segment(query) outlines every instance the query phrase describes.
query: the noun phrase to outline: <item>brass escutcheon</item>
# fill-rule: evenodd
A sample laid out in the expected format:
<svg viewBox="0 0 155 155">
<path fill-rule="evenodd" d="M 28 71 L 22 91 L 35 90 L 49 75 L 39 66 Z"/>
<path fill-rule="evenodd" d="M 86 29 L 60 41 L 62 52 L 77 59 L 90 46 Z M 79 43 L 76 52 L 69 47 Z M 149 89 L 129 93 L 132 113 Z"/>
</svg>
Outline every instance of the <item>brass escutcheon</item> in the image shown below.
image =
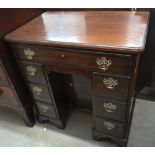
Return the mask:
<svg viewBox="0 0 155 155">
<path fill-rule="evenodd" d="M 48 111 L 48 107 L 43 105 L 41 105 L 40 108 L 42 112 L 46 113 Z"/>
<path fill-rule="evenodd" d="M 108 103 L 104 103 L 103 105 L 106 111 L 110 113 L 114 112 L 117 108 L 117 106 L 109 102 Z"/>
<path fill-rule="evenodd" d="M 114 80 L 113 78 L 105 78 L 104 77 L 103 82 L 108 89 L 113 89 L 117 86 L 118 86 L 119 83 L 118 80 Z"/>
<path fill-rule="evenodd" d="M 110 59 L 108 60 L 104 57 L 100 57 L 102 58 L 97 58 L 96 61 L 97 66 L 98 64 L 99 69 L 104 70 L 102 71 L 106 71 L 108 68 L 108 67 L 112 65 L 112 61 Z"/>
<path fill-rule="evenodd" d="M 26 58 L 30 60 L 33 59 L 33 58 L 35 54 L 35 52 L 31 49 L 29 48 L 24 50 L 24 55 L 25 53 Z"/>
<path fill-rule="evenodd" d="M 26 68 L 29 75 L 34 76 L 36 74 L 37 70 L 37 68 L 32 66 L 32 65 L 28 66 Z"/>
<path fill-rule="evenodd" d="M 37 95 L 41 95 L 42 91 L 43 90 L 39 87 L 35 86 L 32 87 L 34 88 L 32 88 L 34 93 Z"/>
<path fill-rule="evenodd" d="M 114 124 L 109 121 L 104 121 L 104 127 L 109 130 L 113 130 L 115 128 L 115 124 Z"/>
</svg>

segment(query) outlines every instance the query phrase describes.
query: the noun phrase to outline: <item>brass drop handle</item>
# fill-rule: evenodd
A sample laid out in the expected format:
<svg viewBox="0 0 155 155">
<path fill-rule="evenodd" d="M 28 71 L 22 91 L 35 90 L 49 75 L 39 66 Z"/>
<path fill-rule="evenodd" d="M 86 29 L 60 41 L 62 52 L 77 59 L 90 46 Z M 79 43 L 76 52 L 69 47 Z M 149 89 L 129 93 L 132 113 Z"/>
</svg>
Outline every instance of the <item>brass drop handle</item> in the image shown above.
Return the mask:
<svg viewBox="0 0 155 155">
<path fill-rule="evenodd" d="M 25 57 L 30 60 L 33 59 L 33 58 L 35 54 L 35 53 L 32 49 L 28 48 L 24 50 Z"/>
<path fill-rule="evenodd" d="M 37 69 L 37 68 L 31 65 L 29 66 L 27 66 L 26 69 L 29 75 L 34 76 L 36 75 Z"/>
<path fill-rule="evenodd" d="M 103 103 L 103 106 L 106 111 L 107 112 L 111 113 L 115 111 L 116 109 L 117 111 L 117 105 L 113 104 L 110 102 L 106 103 Z"/>
<path fill-rule="evenodd" d="M 33 89 L 32 87 L 34 94 L 39 95 L 41 95 L 42 91 L 43 90 L 39 87 L 35 86 L 33 86 Z"/>
<path fill-rule="evenodd" d="M 109 130 L 112 130 L 116 127 L 115 124 L 109 121 L 104 121 L 104 127 Z"/>
<path fill-rule="evenodd" d="M 98 68 L 104 71 L 108 70 L 108 68 L 112 65 L 112 61 L 110 59 L 108 60 L 104 57 L 100 57 L 102 58 L 97 58 L 96 61 L 97 66 L 98 64 Z"/>
<path fill-rule="evenodd" d="M 113 90 L 116 86 L 118 86 L 119 83 L 118 80 L 114 80 L 113 78 L 104 78 L 103 81 L 104 85 L 105 83 L 106 88 Z"/>
</svg>

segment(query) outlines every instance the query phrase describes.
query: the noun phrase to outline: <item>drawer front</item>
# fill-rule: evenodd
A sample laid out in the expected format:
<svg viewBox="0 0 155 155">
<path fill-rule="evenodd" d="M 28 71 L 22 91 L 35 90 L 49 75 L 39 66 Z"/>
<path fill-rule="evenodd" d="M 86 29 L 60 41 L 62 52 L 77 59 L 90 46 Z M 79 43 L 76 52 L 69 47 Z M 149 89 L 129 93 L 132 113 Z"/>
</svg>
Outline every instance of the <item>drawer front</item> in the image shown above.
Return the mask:
<svg viewBox="0 0 155 155">
<path fill-rule="evenodd" d="M 14 94 L 12 89 L 7 87 L 0 86 L 0 103 L 5 104 L 18 106 L 18 102 Z"/>
<path fill-rule="evenodd" d="M 46 104 L 41 102 L 36 102 L 36 105 L 38 110 L 40 114 L 41 115 L 49 117 L 56 119 L 58 118 L 55 110 L 53 106 L 51 105 Z"/>
<path fill-rule="evenodd" d="M 53 63 L 70 65 L 71 67 L 75 67 L 82 68 L 88 70 L 102 72 L 110 72 L 120 74 L 130 75 L 131 73 L 132 57 L 131 55 L 113 54 L 102 53 L 98 54 L 91 54 L 88 51 L 63 49 L 59 48 L 52 48 L 40 46 L 28 45 L 13 45 L 13 50 L 16 54 L 18 58 L 19 59 L 31 61 L 38 61 L 44 63 L 49 63 L 53 62 Z"/>
<path fill-rule="evenodd" d="M 48 87 L 42 85 L 34 84 L 28 84 L 28 88 L 29 86 L 31 93 L 32 91 L 33 98 L 36 100 L 43 101 L 47 103 L 52 103 L 51 97 L 50 94 Z"/>
<path fill-rule="evenodd" d="M 4 69 L 3 68 L 2 62 L 0 60 L 0 85 L 3 86 L 10 86 L 10 84 L 7 78 L 7 74 L 6 76 Z"/>
<path fill-rule="evenodd" d="M 102 132 L 106 134 L 120 138 L 123 138 L 124 136 L 124 124 L 120 123 L 116 121 L 113 121 L 108 119 L 104 119 L 97 117 L 95 117 L 95 129 L 98 131 Z"/>
<path fill-rule="evenodd" d="M 47 83 L 46 78 L 44 74 L 43 68 L 41 64 L 32 63 L 20 62 L 19 61 L 19 65 L 22 73 L 25 79 L 28 81 L 36 83 L 45 84 Z"/>
<path fill-rule="evenodd" d="M 97 116 L 104 117 L 120 121 L 124 121 L 125 119 L 126 105 L 125 103 L 117 102 L 119 101 L 110 100 L 102 98 L 95 98 L 93 105 L 94 115 Z"/>
<path fill-rule="evenodd" d="M 123 101 L 127 101 L 129 85 L 130 79 L 126 77 L 114 76 L 105 74 L 101 74 L 95 73 L 93 75 L 93 90 L 95 94 L 95 96 L 108 98 L 110 99 Z"/>
</svg>

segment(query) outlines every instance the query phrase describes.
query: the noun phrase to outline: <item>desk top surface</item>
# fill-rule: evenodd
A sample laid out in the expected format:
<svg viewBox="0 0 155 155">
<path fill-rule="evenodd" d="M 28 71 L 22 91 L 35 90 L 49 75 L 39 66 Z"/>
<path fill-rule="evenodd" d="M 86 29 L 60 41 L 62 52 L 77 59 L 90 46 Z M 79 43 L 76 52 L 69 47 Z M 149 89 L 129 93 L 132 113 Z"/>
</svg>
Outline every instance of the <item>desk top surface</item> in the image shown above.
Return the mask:
<svg viewBox="0 0 155 155">
<path fill-rule="evenodd" d="M 136 52 L 143 51 L 145 45 L 145 41 L 147 32 L 149 13 L 147 12 L 118 11 L 92 11 L 70 12 L 52 12 L 48 11 L 19 28 L 6 36 L 5 39 L 10 42 L 23 43 L 44 45 L 51 46 L 57 46 L 74 48 L 89 49 L 116 51 L 124 51 Z"/>
</svg>

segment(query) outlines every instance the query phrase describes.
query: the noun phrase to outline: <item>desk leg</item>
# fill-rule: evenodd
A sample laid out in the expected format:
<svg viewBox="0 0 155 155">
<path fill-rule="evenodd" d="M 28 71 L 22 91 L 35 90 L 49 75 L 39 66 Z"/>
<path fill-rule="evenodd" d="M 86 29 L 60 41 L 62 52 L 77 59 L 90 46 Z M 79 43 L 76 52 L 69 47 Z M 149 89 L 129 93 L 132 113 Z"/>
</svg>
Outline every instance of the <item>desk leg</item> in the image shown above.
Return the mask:
<svg viewBox="0 0 155 155">
<path fill-rule="evenodd" d="M 64 129 L 66 124 L 65 125 L 65 121 L 64 123 L 63 121 L 50 118 L 44 117 L 45 116 L 36 115 L 36 118 L 39 123 L 50 123 L 54 125 L 59 129 Z"/>
<path fill-rule="evenodd" d="M 22 109 L 18 109 L 17 112 L 22 116 L 23 120 L 28 127 L 33 127 L 35 123 L 35 117 L 33 111 L 33 110 L 34 109 L 30 108 L 25 111 Z"/>
<path fill-rule="evenodd" d="M 126 147 L 128 142 L 128 139 L 121 139 L 108 135 L 105 134 L 97 131 L 93 128 L 92 131 L 93 139 L 98 141 L 105 140 L 110 140 L 117 144 L 119 146 Z"/>
</svg>

